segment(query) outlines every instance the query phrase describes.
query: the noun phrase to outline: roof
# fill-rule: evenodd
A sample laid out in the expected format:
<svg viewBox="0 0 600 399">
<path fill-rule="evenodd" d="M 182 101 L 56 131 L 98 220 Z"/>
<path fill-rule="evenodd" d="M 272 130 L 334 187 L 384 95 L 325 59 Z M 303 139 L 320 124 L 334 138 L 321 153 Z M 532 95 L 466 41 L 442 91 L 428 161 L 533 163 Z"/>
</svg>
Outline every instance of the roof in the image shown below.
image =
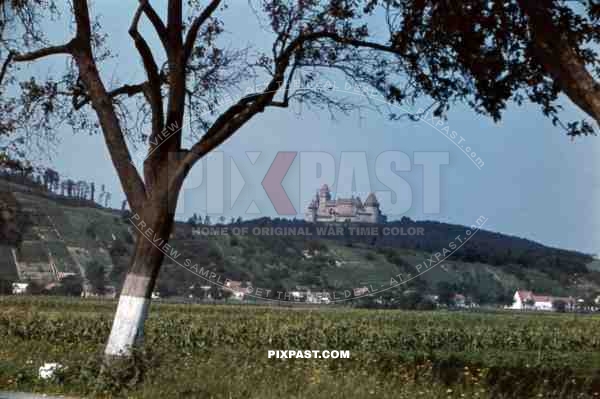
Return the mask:
<svg viewBox="0 0 600 399">
<path fill-rule="evenodd" d="M 543 294 L 536 294 L 531 291 L 523 290 L 517 290 L 517 294 L 521 300 L 521 301 L 532 300 L 535 302 L 549 302 L 551 303 L 555 301 L 562 301 L 570 303 L 575 301 L 573 297 L 559 297 Z"/>
<path fill-rule="evenodd" d="M 374 193 L 371 192 L 367 197 L 364 204 L 366 206 L 378 206 L 379 204 L 377 199 Z"/>
<path fill-rule="evenodd" d="M 227 282 L 226 283 L 226 287 L 232 290 L 238 290 L 242 289 L 242 284 L 244 284 L 240 281 L 229 281 Z"/>
<path fill-rule="evenodd" d="M 576 303 L 575 298 L 571 297 L 551 297 L 552 299 L 552 301 L 562 301 L 568 303 Z"/>
<path fill-rule="evenodd" d="M 21 288 L 27 288 L 29 285 L 29 283 L 21 283 L 15 282 L 17 283 L 12 283 L 13 288 L 14 287 Z"/>
<path fill-rule="evenodd" d="M 337 204 L 346 204 L 353 205 L 355 202 L 353 198 L 340 198 L 335 200 Z"/>
<path fill-rule="evenodd" d="M 534 293 L 533 298 L 535 302 L 551 302 L 553 301 L 553 297 L 546 295 L 535 295 Z"/>
<path fill-rule="evenodd" d="M 517 294 L 521 300 L 522 301 L 524 301 L 528 299 L 533 299 L 533 294 L 531 291 L 521 290 L 517 290 Z"/>
</svg>

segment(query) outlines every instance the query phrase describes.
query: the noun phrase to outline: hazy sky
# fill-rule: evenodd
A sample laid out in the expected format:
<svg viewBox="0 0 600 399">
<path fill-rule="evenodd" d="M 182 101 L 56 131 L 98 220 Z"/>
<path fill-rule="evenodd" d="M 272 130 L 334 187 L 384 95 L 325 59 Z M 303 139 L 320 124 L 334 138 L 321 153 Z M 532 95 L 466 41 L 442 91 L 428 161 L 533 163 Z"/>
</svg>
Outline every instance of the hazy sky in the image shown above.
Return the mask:
<svg viewBox="0 0 600 399">
<path fill-rule="evenodd" d="M 423 122 L 393 122 L 374 112 L 339 117 L 333 122 L 327 112 L 303 109 L 269 109 L 251 121 L 218 150 L 223 151 L 225 215 L 246 218 L 261 216 L 249 212 L 259 210 L 262 215 L 275 216 L 276 212 L 260 184 L 278 151 L 313 151 L 329 153 L 336 161 L 336 177 L 342 152 L 366 152 L 371 186 L 357 184 L 353 191 L 362 193 L 386 189 L 375 177 L 375 159 L 384 151 L 402 151 L 410 160 L 411 171 L 397 172 L 411 185 L 412 205 L 404 215 L 417 219 L 429 219 L 469 225 L 482 215 L 488 218 L 486 229 L 528 238 L 548 245 L 599 253 L 600 218 L 593 205 L 600 197 L 599 173 L 596 159 L 600 152 L 599 137 L 579 138 L 572 142 L 562 130 L 552 125 L 534 105 L 511 106 L 499 125 L 459 105 L 450 112 L 447 125 L 464 138 L 463 146 L 469 146 L 485 163 L 480 169 L 448 138 Z M 112 207 L 119 207 L 123 197 L 101 136 L 73 133 L 66 127 L 52 163 L 61 174 L 106 185 L 113 194 Z M 102 71 L 106 78 L 118 77 L 121 82 L 138 83 L 143 77 L 140 64 L 127 33 L 135 2 L 101 0 L 94 8 L 109 34 L 109 42 L 119 56 L 107 64 Z M 269 34 L 263 31 L 245 1 L 230 2 L 230 7 L 220 13 L 225 23 L 223 42 L 235 45 L 270 46 Z M 415 163 L 414 152 L 448 152 L 449 164 L 441 166 L 439 213 L 423 214 L 423 167 Z M 187 182 L 178 211 L 177 219 L 185 219 L 194 213 L 206 214 L 208 174 L 206 165 L 194 171 Z M 306 187 L 315 180 L 300 178 L 301 167 L 299 154 L 287 174 L 283 184 L 300 218 L 317 187 Z M 231 157 L 246 183 L 231 210 Z M 42 74 L 58 72 L 65 61 L 59 57 L 33 67 Z M 67 36 L 64 22 L 47 22 L 51 38 L 58 41 Z M 583 114 L 566 100 L 564 118 L 580 118 Z M 392 205 L 382 199 L 382 210 L 394 217 Z M 245 151 L 262 151 L 253 165 Z M 344 88 L 345 81 L 341 79 L 335 84 Z M 146 25 L 143 30 L 150 39 L 151 34 Z"/>
</svg>

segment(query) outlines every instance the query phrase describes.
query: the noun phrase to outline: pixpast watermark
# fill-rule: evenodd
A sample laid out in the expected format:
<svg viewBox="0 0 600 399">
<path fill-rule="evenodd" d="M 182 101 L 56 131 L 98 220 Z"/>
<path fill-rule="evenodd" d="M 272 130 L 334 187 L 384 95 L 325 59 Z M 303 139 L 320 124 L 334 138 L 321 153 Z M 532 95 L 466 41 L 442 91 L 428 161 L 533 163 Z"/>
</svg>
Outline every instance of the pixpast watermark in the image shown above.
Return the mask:
<svg viewBox="0 0 600 399">
<path fill-rule="evenodd" d="M 267 350 L 267 358 L 282 359 L 350 359 L 351 354 L 349 350 Z"/>
<path fill-rule="evenodd" d="M 442 209 L 441 195 L 443 178 L 450 163 L 450 152 L 430 151 L 421 151 L 410 154 L 397 150 L 389 150 L 379 154 L 369 162 L 368 152 L 352 151 L 343 151 L 338 154 L 316 151 L 296 151 L 254 152 L 250 155 L 229 154 L 218 151 L 213 152 L 197 165 L 187 178 L 177 204 L 177 216 L 188 214 L 204 203 L 206 214 L 216 216 L 233 212 L 254 217 L 275 212 L 279 216 L 295 216 L 305 213 L 313 200 L 337 201 L 340 219 L 350 212 L 349 221 L 357 221 L 353 216 L 367 205 L 363 203 L 372 193 L 387 215 L 395 217 L 403 215 L 418 205 L 424 214 L 439 214 Z M 328 188 L 325 197 L 319 192 L 324 187 Z M 415 204 L 415 196 L 422 200 L 420 204 Z M 266 163 L 258 162 L 261 156 L 266 159 Z"/>
<path fill-rule="evenodd" d="M 343 151 L 336 155 L 320 151 L 274 151 L 247 151 L 244 156 L 227 155 L 219 151 L 213 151 L 194 168 L 185 183 L 176 208 L 179 216 L 186 213 L 187 204 L 191 202 L 193 210 L 197 208 L 198 198 L 186 195 L 203 186 L 206 191 L 205 206 L 206 214 L 219 215 L 224 222 L 223 214 L 244 200 L 245 214 L 256 217 L 268 213 L 270 207 L 280 216 L 296 216 L 301 213 L 309 223 L 304 226 L 248 226 L 240 225 L 198 226 L 193 233 L 203 239 L 212 235 L 315 236 L 421 236 L 427 234 L 423 226 L 401 226 L 385 223 L 385 215 L 379 214 L 381 206 L 392 217 L 404 214 L 413 207 L 414 186 L 401 174 L 412 172 L 414 167 L 422 171 L 422 180 L 418 187 L 423 214 L 440 214 L 442 183 L 445 168 L 450 164 L 450 152 L 422 151 L 409 154 L 402 151 L 394 150 L 380 153 L 369 165 L 367 152 L 355 151 Z M 361 284 L 357 287 L 314 292 L 288 291 L 260 287 L 250 282 L 240 285 L 217 272 L 212 267 L 189 259 L 153 231 L 140 215 L 134 214 L 130 220 L 142 239 L 148 240 L 173 262 L 210 283 L 243 296 L 278 301 L 302 301 L 327 304 L 372 296 L 405 284 L 444 262 L 470 240 L 488 220 L 483 216 L 428 259 L 413 266 L 413 271 L 400 273 L 390 277 L 389 281 L 375 284 Z M 435 116 L 426 109 L 407 110 L 397 104 L 388 104 L 377 90 L 345 83 L 342 87 L 331 81 L 322 81 L 303 86 L 299 83 L 291 87 L 295 90 L 353 94 L 394 107 L 436 130 L 467 156 L 479 171 L 486 165 L 465 139 L 443 119 Z M 171 126 L 154 139 L 147 154 L 140 153 L 135 159 L 145 160 L 175 133 L 181 131 L 181 126 Z M 217 108 L 229 106 L 237 102 L 232 96 L 219 100 Z M 303 203 L 302 196 L 320 189 L 308 203 Z M 261 91 L 261 86 L 246 89 L 247 96 Z M 253 188 L 245 195 L 241 195 L 246 188 Z M 384 188 L 372 190 L 377 185 Z M 261 195 L 268 199 L 259 201 Z M 335 192 L 328 191 L 335 185 Z M 306 252 L 305 257 L 314 256 Z"/>
</svg>

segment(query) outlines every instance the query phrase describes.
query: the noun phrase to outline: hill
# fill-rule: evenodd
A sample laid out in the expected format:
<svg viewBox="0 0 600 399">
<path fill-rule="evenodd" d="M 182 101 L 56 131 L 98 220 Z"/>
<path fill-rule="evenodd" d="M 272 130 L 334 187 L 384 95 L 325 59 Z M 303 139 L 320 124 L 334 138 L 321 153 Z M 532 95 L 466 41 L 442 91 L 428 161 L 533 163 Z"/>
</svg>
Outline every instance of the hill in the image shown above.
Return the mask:
<svg viewBox="0 0 600 399">
<path fill-rule="evenodd" d="M 328 234 L 303 221 L 263 218 L 250 221 L 212 226 L 177 223 L 170 245 L 180 253 L 180 259 L 188 259 L 230 280 L 241 281 L 266 289 L 290 291 L 300 286 L 314 290 L 337 290 L 388 284 L 393 275 L 417 275 L 416 266 L 422 271 L 430 269 L 401 287 L 401 291 L 416 288 L 421 292 L 434 294 L 442 284 L 470 296 L 479 303 L 508 302 L 515 289 L 520 288 L 557 295 L 589 296 L 600 290 L 600 274 L 593 257 L 578 252 L 552 248 L 524 239 L 482 230 L 468 237 L 468 227 L 428 221 L 413 221 L 408 218 L 378 226 L 378 233 L 355 234 L 353 229 L 362 227 L 372 229 L 373 225 L 336 226 L 338 234 Z M 135 230 L 122 212 L 103 208 L 88 201 L 76 201 L 21 185 L 0 180 L 0 279 L 15 281 L 32 281 L 47 284 L 69 275 L 81 277 L 86 290 L 91 290 L 100 270 L 107 286 L 119 289 L 133 248 Z M 207 283 L 167 258 L 159 278 L 158 289 L 162 295 L 188 296 L 193 288 Z M 468 240 L 455 251 L 442 252 L 459 236 Z M 383 234 L 384 228 L 395 229 L 404 234 Z"/>
</svg>

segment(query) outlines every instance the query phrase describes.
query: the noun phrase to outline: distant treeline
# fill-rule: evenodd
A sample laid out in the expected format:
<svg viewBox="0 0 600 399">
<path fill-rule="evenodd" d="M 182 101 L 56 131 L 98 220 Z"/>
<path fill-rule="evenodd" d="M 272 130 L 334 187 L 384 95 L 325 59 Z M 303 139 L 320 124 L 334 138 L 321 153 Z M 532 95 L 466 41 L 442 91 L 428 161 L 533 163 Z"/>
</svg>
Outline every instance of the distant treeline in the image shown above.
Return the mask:
<svg viewBox="0 0 600 399">
<path fill-rule="evenodd" d="M 250 235 L 258 229 L 279 227 L 281 236 L 294 237 L 284 233 L 302 230 L 312 232 L 312 237 L 302 234 L 296 235 L 296 238 L 309 239 L 334 240 L 349 245 L 360 244 L 383 248 L 387 247 L 418 250 L 432 253 L 443 252 L 444 248 L 450 249 L 449 243 L 461 244 L 455 238 L 460 236 L 463 241 L 468 237 L 468 241 L 452 254 L 448 259 L 472 263 L 485 263 L 497 266 L 506 266 L 514 274 L 519 275 L 521 268 L 518 266 L 530 267 L 547 273 L 554 278 L 561 280 L 574 273 L 589 273 L 586 265 L 594 260 L 591 255 L 575 251 L 553 248 L 522 238 L 479 229 L 471 238 L 466 233 L 469 227 L 432 221 L 415 221 L 405 217 L 400 220 L 377 225 L 348 223 L 333 226 L 343 229 L 343 234 L 319 234 L 324 225 L 305 222 L 301 220 L 293 220 L 277 218 L 263 218 L 246 221 L 238 220 L 232 224 L 223 226 L 244 226 Z M 405 234 L 383 234 L 393 228 Z M 370 234 L 356 234 L 358 228 L 364 228 Z M 378 235 L 371 234 L 377 226 Z M 421 230 L 422 234 L 415 234 Z"/>
</svg>

